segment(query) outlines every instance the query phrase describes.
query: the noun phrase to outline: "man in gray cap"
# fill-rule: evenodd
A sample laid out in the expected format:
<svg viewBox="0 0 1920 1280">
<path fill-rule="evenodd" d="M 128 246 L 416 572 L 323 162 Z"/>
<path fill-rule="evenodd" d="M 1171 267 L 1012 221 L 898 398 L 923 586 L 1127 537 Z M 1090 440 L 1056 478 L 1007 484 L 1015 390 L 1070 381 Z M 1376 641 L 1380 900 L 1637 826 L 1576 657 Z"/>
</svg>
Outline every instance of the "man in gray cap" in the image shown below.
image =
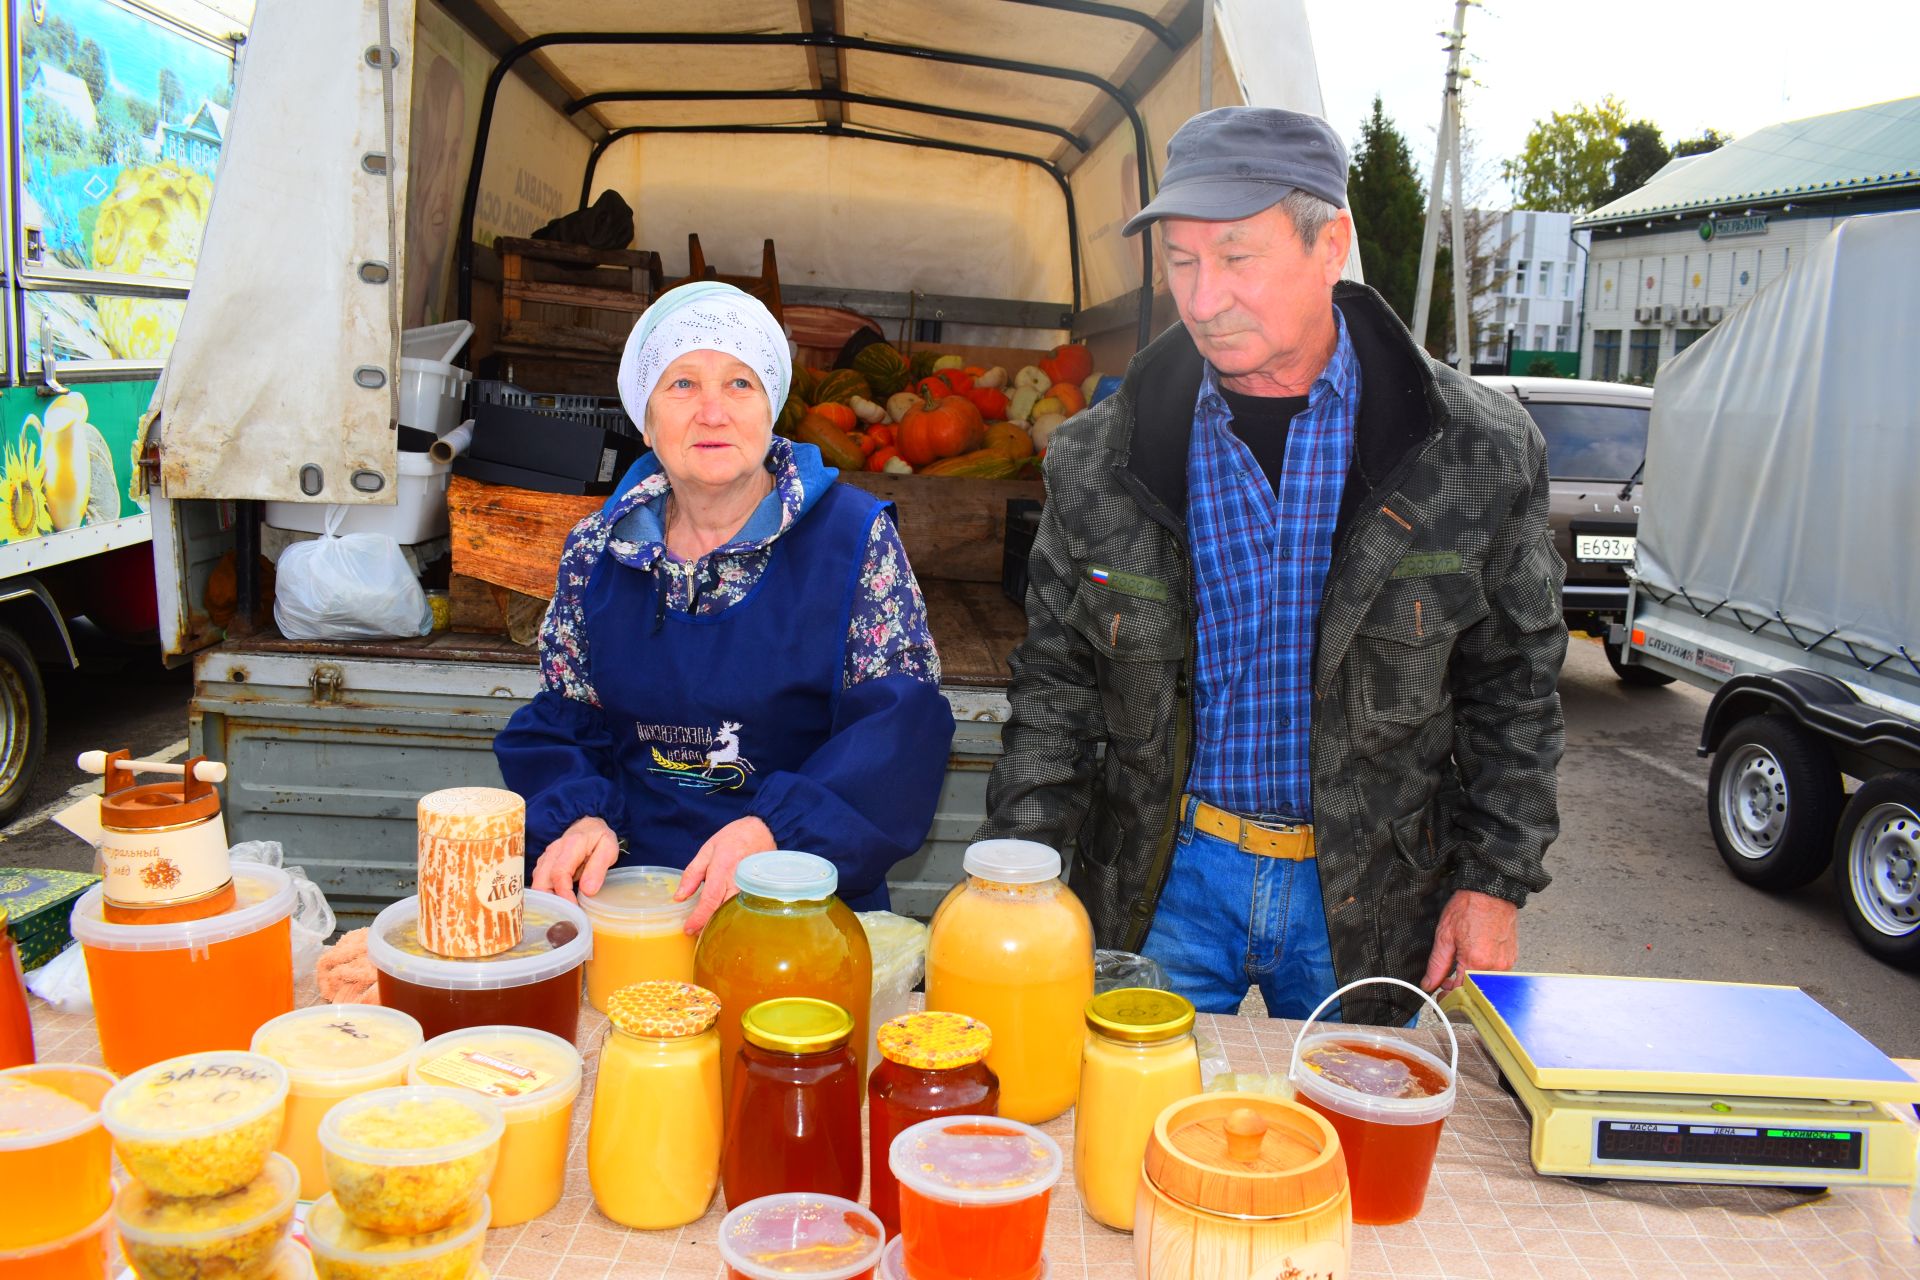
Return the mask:
<svg viewBox="0 0 1920 1280">
<path fill-rule="evenodd" d="M 1548 883 L 1542 854 L 1558 832 L 1555 774 L 1565 735 L 1555 686 L 1567 643 L 1557 599 L 1563 567 L 1549 540 L 1545 443 L 1520 406 L 1428 358 L 1373 289 L 1340 281 L 1352 241 L 1345 146 L 1320 118 L 1238 106 L 1201 113 L 1174 134 L 1159 195 L 1125 226 L 1130 235 L 1157 224 L 1180 322 L 1133 358 L 1120 391 L 1055 434 L 1045 462 L 1049 496 L 1030 561 L 1029 635 L 1016 653 L 1004 755 L 990 778 L 985 836 L 1017 836 L 1078 849 L 1072 883 L 1090 910 L 1099 944 L 1154 956 L 1202 1010 L 1233 1011 L 1257 982 L 1273 1015 L 1301 1018 L 1347 982 L 1384 975 L 1437 991 L 1457 984 L 1462 970 L 1512 967 L 1517 907 Z M 1349 1021 L 1404 1023 L 1421 1007 L 1414 992 L 1372 983 L 1344 996 L 1336 1014 Z"/>
</svg>

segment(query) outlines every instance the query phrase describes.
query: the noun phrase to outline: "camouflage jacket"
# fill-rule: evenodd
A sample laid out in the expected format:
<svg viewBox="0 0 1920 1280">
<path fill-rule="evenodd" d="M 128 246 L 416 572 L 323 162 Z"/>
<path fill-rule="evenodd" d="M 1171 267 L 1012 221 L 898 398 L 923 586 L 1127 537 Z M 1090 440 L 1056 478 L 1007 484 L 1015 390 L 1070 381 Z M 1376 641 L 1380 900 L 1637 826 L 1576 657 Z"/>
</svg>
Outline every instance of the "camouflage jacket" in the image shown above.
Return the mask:
<svg viewBox="0 0 1920 1280">
<path fill-rule="evenodd" d="M 1549 539 L 1545 444 L 1520 405 L 1426 358 L 1374 290 L 1343 282 L 1334 291 L 1361 364 L 1363 391 L 1316 640 L 1310 751 L 1319 867 L 1336 971 L 1341 983 L 1372 974 L 1420 980 L 1446 897 L 1462 888 L 1520 903 L 1549 883 L 1542 856 L 1558 831 L 1555 773 L 1565 738 L 1556 685 L 1567 642 L 1557 595 L 1564 568 Z M 1100 946 L 1140 950 L 1171 862 L 1178 805 L 1191 762 L 1196 608 L 1186 530 L 1186 459 L 1203 362 L 1179 324 L 1133 358 L 1120 390 L 1055 435 L 1045 461 L 1048 498 L 1030 561 L 1029 633 L 1015 654 L 1003 756 L 991 773 L 984 836 L 1020 836 L 1076 851 L 1071 883 L 1089 907 Z M 1410 993 L 1378 985 L 1345 1001 L 1348 1021 L 1405 1022 L 1417 1009 Z"/>
</svg>

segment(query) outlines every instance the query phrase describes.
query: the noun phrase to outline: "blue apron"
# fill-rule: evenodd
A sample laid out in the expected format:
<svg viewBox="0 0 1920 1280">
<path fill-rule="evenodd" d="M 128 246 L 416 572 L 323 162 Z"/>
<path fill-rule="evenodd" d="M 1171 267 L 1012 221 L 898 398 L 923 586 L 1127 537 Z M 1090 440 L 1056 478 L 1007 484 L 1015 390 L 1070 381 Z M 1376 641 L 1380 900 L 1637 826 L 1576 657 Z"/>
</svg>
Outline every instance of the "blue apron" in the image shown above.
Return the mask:
<svg viewBox="0 0 1920 1280">
<path fill-rule="evenodd" d="M 765 571 L 746 597 L 717 614 L 698 616 L 664 608 L 658 577 L 603 555 L 583 595 L 592 682 L 609 715 L 627 818 L 625 863 L 684 867 L 719 828 L 745 815 L 765 776 L 800 769 L 831 735 L 841 694 L 849 624 L 872 525 L 885 504 L 863 491 L 832 483 L 800 520 L 773 543 Z M 613 717 L 613 707 L 636 718 L 628 723 Z"/>
</svg>

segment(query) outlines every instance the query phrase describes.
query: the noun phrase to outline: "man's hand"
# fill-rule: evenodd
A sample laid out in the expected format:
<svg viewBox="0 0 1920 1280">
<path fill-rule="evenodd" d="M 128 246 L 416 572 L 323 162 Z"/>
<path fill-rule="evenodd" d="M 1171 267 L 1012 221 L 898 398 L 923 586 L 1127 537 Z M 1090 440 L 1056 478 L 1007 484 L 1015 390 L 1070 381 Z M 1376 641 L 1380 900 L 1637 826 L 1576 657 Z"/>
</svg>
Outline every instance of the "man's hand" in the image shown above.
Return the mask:
<svg viewBox="0 0 1920 1280">
<path fill-rule="evenodd" d="M 684 926 L 688 935 L 697 934 L 720 906 L 737 892 L 734 882 L 734 871 L 740 861 L 753 854 L 778 849 L 778 843 L 767 825 L 758 817 L 743 817 L 724 826 L 705 843 L 685 870 L 674 901 L 685 901 L 698 892 L 699 900 Z"/>
<path fill-rule="evenodd" d="M 531 888 L 553 893 L 569 901 L 576 901 L 574 885 L 578 879 L 580 893 L 591 896 L 601 889 L 607 871 L 617 861 L 619 854 L 618 838 L 609 826 L 598 816 L 588 816 L 577 820 L 541 854 L 534 871 Z"/>
<path fill-rule="evenodd" d="M 1438 923 L 1433 950 L 1421 987 L 1439 995 L 1460 986 L 1464 970 L 1506 971 L 1517 961 L 1516 906 L 1511 902 L 1470 890 L 1457 890 L 1446 903 Z"/>
</svg>

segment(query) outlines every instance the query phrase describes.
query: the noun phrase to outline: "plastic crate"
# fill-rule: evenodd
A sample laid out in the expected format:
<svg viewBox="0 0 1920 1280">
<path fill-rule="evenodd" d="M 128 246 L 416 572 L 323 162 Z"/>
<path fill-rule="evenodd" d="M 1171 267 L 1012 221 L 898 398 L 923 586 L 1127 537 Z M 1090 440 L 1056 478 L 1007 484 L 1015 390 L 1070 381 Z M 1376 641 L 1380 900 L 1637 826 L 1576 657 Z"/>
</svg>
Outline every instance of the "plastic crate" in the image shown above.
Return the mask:
<svg viewBox="0 0 1920 1280">
<path fill-rule="evenodd" d="M 501 380 L 475 380 L 469 385 L 469 413 L 472 417 L 472 406 L 484 404 L 502 405 L 545 416 L 558 418 L 637 439 L 641 434 L 617 398 L 535 392 Z"/>
</svg>

